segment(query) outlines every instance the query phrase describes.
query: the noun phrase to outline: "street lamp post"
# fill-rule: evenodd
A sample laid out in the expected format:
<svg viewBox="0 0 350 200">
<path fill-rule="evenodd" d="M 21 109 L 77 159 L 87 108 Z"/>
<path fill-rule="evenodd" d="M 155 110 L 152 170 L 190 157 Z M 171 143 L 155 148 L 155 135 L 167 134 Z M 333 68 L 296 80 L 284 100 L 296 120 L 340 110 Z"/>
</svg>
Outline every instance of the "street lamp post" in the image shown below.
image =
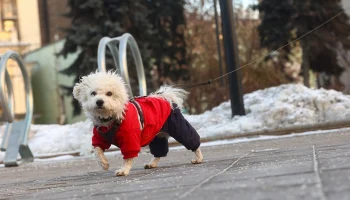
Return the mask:
<svg viewBox="0 0 350 200">
<path fill-rule="evenodd" d="M 232 0 L 219 0 L 221 13 L 222 23 L 222 29 L 224 46 L 225 60 L 226 64 L 227 72 L 235 71 L 239 66 L 239 61 L 237 45 L 238 45 L 236 33 L 234 29 L 234 20 Z M 239 115 L 245 115 L 242 90 L 241 79 L 241 74 L 239 70 L 229 74 L 229 85 L 231 105 L 232 112 L 232 116 Z"/>
</svg>

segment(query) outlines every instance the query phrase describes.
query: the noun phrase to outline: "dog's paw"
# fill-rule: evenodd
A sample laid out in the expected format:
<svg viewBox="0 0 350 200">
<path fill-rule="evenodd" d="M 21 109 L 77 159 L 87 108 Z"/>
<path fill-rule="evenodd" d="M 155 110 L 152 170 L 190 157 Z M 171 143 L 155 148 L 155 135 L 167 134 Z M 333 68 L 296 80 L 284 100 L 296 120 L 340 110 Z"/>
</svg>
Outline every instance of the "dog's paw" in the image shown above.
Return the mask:
<svg viewBox="0 0 350 200">
<path fill-rule="evenodd" d="M 131 171 L 123 168 L 115 171 L 115 176 L 127 176 L 129 173 Z"/>
<path fill-rule="evenodd" d="M 144 166 L 144 169 L 150 169 L 157 168 L 157 164 L 151 163 L 147 164 Z"/>
<path fill-rule="evenodd" d="M 203 156 L 200 149 L 199 148 L 193 153 L 195 153 L 194 157 L 191 161 L 192 164 L 199 164 L 203 162 Z"/>
<path fill-rule="evenodd" d="M 108 171 L 109 167 L 109 164 L 107 160 L 105 159 L 97 159 L 97 163 L 104 169 L 102 170 Z"/>
<path fill-rule="evenodd" d="M 145 165 L 144 168 L 147 169 L 157 168 L 158 164 L 159 160 L 160 162 L 160 157 L 154 157 L 151 161 L 151 162 Z"/>
<path fill-rule="evenodd" d="M 203 159 L 192 159 L 191 162 L 193 164 L 199 164 L 203 162 Z"/>
<path fill-rule="evenodd" d="M 101 166 L 105 171 L 108 171 L 109 167 L 109 163 L 106 161 L 107 162 L 103 162 L 102 161 Z"/>
<path fill-rule="evenodd" d="M 109 168 L 109 164 L 107 159 L 104 154 L 103 150 L 99 147 L 96 147 L 94 150 L 94 154 L 96 158 L 97 162 L 103 169 L 107 171 Z"/>
</svg>

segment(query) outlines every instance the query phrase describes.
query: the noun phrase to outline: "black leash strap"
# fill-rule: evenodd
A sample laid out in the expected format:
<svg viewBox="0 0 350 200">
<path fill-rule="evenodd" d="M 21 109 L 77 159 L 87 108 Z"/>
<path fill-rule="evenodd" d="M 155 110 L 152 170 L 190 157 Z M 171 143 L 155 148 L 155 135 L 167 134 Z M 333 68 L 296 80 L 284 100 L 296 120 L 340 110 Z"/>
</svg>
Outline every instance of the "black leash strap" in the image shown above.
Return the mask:
<svg viewBox="0 0 350 200">
<path fill-rule="evenodd" d="M 143 130 L 144 126 L 144 116 L 141 108 L 138 102 L 137 102 L 133 99 L 131 99 L 130 102 L 131 103 L 135 106 L 138 112 L 139 117 L 140 119 L 141 127 Z"/>
</svg>

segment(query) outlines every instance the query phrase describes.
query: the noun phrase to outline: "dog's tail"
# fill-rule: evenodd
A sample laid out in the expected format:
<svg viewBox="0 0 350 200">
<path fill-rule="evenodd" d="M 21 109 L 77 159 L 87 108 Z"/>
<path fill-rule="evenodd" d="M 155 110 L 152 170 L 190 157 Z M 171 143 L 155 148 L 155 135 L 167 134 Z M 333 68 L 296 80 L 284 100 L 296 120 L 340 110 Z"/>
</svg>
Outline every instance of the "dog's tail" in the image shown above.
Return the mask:
<svg viewBox="0 0 350 200">
<path fill-rule="evenodd" d="M 183 107 L 183 103 L 189 93 L 183 89 L 171 87 L 172 86 L 162 86 L 155 92 L 150 94 L 149 96 L 158 98 L 162 98 L 166 100 L 170 103 L 170 104 L 173 109 L 173 103 L 177 104 L 178 108 L 181 110 Z"/>
</svg>

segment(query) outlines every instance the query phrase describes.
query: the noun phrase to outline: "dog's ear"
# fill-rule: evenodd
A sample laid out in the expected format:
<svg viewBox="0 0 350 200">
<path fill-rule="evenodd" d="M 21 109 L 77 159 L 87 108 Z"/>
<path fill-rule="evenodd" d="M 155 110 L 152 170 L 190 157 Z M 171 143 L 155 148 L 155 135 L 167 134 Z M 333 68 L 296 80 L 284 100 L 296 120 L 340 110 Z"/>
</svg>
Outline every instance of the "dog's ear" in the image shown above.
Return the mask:
<svg viewBox="0 0 350 200">
<path fill-rule="evenodd" d="M 74 86 L 73 91 L 73 97 L 79 101 L 80 102 L 82 102 L 84 98 L 85 93 L 84 92 L 86 89 L 86 85 L 82 83 L 78 83 Z"/>
</svg>

